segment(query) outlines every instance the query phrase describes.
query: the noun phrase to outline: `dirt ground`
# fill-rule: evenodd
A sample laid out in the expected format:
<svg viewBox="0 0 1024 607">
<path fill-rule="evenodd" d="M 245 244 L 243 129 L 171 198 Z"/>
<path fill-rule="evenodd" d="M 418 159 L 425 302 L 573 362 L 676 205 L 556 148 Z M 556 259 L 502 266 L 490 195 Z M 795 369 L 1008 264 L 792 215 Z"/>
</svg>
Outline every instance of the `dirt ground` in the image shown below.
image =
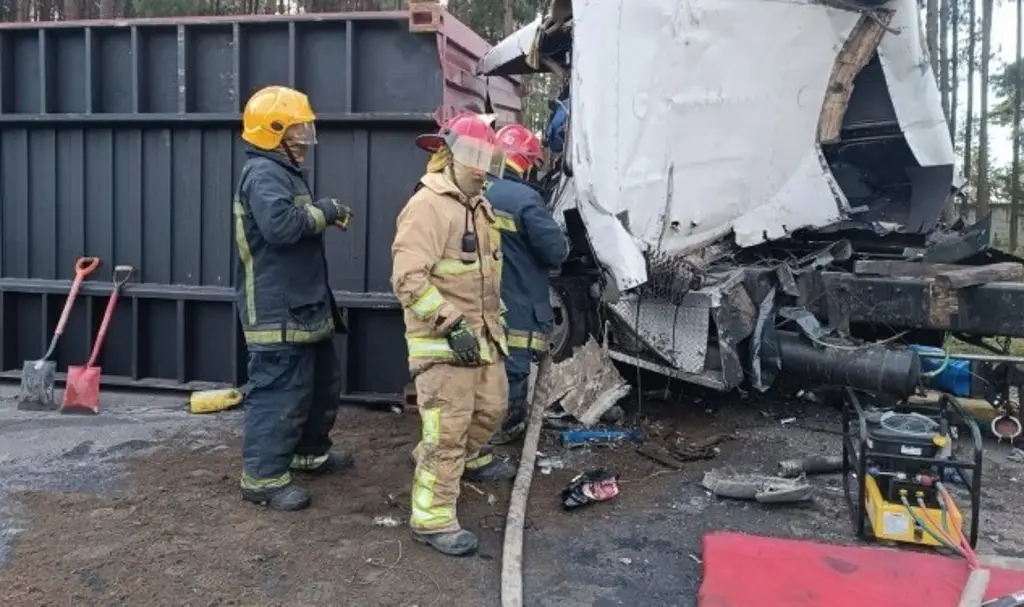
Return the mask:
<svg viewBox="0 0 1024 607">
<path fill-rule="evenodd" d="M 412 541 L 406 527 L 375 526 L 374 517 L 407 518 L 411 472 L 408 456 L 418 432 L 418 416 L 344 408 L 335 432 L 338 444 L 357 453 L 357 466 L 342 475 L 309 480 L 314 506 L 300 513 L 274 513 L 239 501 L 237 488 L 239 453 L 237 413 L 204 418 L 204 440 L 185 432 L 137 445 L 141 453 L 128 456 L 122 484 L 98 493 L 84 491 L 23 490 L 11 492 L 20 526 L 8 564 L 0 570 L 5 606 L 72 605 L 418 606 L 498 604 L 502 531 L 510 486 L 464 486 L 458 515 L 464 526 L 480 534 L 480 554 L 466 559 L 445 558 Z M 704 471 L 716 466 L 771 473 L 780 458 L 838 451 L 838 414 L 824 406 L 793 401 L 768 404 L 689 392 L 668 402 L 645 401 L 641 416 L 657 422 L 647 430 L 695 441 L 723 431 L 736 435 L 713 460 L 690 463 L 678 472 L 636 454 L 631 447 L 562 451 L 549 434 L 541 448 L 546 455 L 562 455 L 566 468 L 534 476 L 527 524 L 525 566 L 526 605 L 693 605 L 700 574 L 700 535 L 712 529 L 729 529 L 834 542 L 852 542 L 852 532 L 837 476 L 816 477 L 816 497 L 808 504 L 770 507 L 713 498 L 698 485 Z M 1008 446 L 991 446 L 987 453 L 980 551 L 1024 556 L 1024 527 L 1017 514 L 1024 503 L 1024 466 L 1007 459 Z M 559 506 L 559 493 L 574 474 L 599 466 L 619 473 L 622 493 L 612 501 L 565 513 Z M 101 455 L 88 440 L 60 456 L 84 462 Z"/>
</svg>

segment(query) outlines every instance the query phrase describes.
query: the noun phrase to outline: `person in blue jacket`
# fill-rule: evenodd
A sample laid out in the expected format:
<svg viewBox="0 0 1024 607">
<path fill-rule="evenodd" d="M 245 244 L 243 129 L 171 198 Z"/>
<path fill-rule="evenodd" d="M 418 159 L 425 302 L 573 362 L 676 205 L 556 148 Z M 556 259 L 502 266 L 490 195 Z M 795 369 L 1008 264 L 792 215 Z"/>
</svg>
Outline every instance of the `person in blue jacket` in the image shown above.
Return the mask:
<svg viewBox="0 0 1024 607">
<path fill-rule="evenodd" d="M 491 444 L 500 445 L 516 440 L 524 432 L 527 413 L 526 398 L 532 362 L 537 353 L 548 350 L 547 337 L 552 328 L 554 317 L 549 294 L 549 277 L 552 271 L 559 269 L 569 253 L 567 238 L 548 210 L 540 194 L 528 183 L 542 159 L 542 148 L 538 137 L 523 125 L 511 123 L 497 131 L 498 140 L 506 155 L 506 168 L 502 178 L 492 180 L 485 193 L 495 212 L 496 224 L 500 231 L 503 260 L 501 291 L 505 305 L 510 355 L 505 361 L 509 385 L 509 400 L 506 421 L 490 440 Z"/>
</svg>

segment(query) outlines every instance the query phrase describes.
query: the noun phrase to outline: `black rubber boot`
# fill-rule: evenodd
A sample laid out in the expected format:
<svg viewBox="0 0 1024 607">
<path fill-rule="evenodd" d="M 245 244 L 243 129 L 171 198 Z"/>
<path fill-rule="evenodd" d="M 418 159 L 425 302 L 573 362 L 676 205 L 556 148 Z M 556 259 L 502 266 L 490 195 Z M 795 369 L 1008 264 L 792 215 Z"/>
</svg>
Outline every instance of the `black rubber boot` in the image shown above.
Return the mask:
<svg viewBox="0 0 1024 607">
<path fill-rule="evenodd" d="M 339 450 L 330 452 L 329 451 L 327 460 L 317 467 L 312 469 L 293 465 L 292 470 L 303 474 L 318 475 L 326 474 L 343 470 L 352 466 L 354 462 L 354 458 L 349 452 Z"/>
<path fill-rule="evenodd" d="M 283 487 L 268 489 L 248 489 L 244 487 L 241 491 L 243 500 L 268 507 L 273 510 L 284 511 L 295 511 L 307 508 L 311 503 L 310 494 L 304 488 L 293 485 L 287 485 Z"/>
<path fill-rule="evenodd" d="M 509 480 L 514 479 L 517 473 L 517 465 L 505 458 L 494 457 L 490 463 L 480 468 L 465 471 L 462 479 L 473 482 L 483 482 Z"/>
<path fill-rule="evenodd" d="M 456 531 L 426 534 L 413 531 L 414 540 L 428 545 L 445 555 L 452 556 L 467 556 L 475 553 L 478 548 L 478 540 L 475 534 L 467 530 L 460 530 Z"/>
<path fill-rule="evenodd" d="M 524 433 L 526 429 L 527 414 L 524 399 L 510 402 L 507 415 L 501 427 L 487 443 L 491 445 L 503 445 L 514 441 L 520 438 Z"/>
<path fill-rule="evenodd" d="M 521 421 L 499 429 L 489 441 L 489 445 L 504 445 L 515 441 L 521 438 L 525 432 L 526 428 L 526 421 Z"/>
</svg>

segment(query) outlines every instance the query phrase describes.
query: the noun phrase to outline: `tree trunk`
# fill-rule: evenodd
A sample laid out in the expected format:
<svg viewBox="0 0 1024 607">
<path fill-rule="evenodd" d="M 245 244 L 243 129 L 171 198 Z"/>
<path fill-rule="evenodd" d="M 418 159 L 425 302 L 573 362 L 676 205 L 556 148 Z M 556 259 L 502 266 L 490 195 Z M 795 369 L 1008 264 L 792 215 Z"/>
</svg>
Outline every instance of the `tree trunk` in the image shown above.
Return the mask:
<svg viewBox="0 0 1024 607">
<path fill-rule="evenodd" d="M 969 0 L 968 49 L 967 98 L 964 146 L 964 169 L 966 173 L 965 177 L 971 185 L 976 185 L 976 180 L 972 156 L 974 115 L 974 84 L 976 49 L 976 10 L 977 0 Z M 973 204 L 965 204 L 965 217 L 966 212 Z"/>
<path fill-rule="evenodd" d="M 951 0 L 951 40 L 950 67 L 951 77 L 949 123 L 951 137 L 955 143 L 957 135 L 957 123 L 959 76 L 959 68 L 960 58 L 959 53 L 960 5 L 960 0 Z"/>
<path fill-rule="evenodd" d="M 927 48 L 933 72 L 936 76 L 939 72 L 938 23 L 939 19 L 938 8 L 938 0 L 927 0 L 926 7 L 926 38 Z"/>
<path fill-rule="evenodd" d="M 1012 75 L 1014 79 L 1014 100 L 1012 137 L 1013 147 L 1010 192 L 1011 199 L 1010 220 L 1010 249 L 1014 254 L 1017 250 L 1019 242 L 1018 238 L 1020 203 L 1021 205 L 1019 184 L 1020 174 L 1020 137 L 1022 93 L 1021 70 L 1022 46 L 1022 19 L 1024 19 L 1024 5 L 1021 0 L 1016 0 L 1016 7 L 1017 26 L 1016 31 L 1016 60 L 1013 64 Z"/>
<path fill-rule="evenodd" d="M 82 3 L 78 0 L 64 0 L 63 5 L 63 16 L 65 20 L 78 20 L 82 19 Z"/>
<path fill-rule="evenodd" d="M 503 33 L 506 38 L 515 32 L 514 11 L 515 0 L 503 0 Z"/>
<path fill-rule="evenodd" d="M 950 114 L 950 93 L 949 70 L 950 66 L 948 38 L 949 16 L 949 8 L 950 0 L 941 0 L 939 10 L 939 23 L 940 27 L 939 36 L 939 67 L 938 78 L 943 110 L 948 123 Z"/>
<path fill-rule="evenodd" d="M 106 19 L 104 20 L 114 19 L 116 15 L 115 4 L 115 0 L 100 0 L 99 7 L 99 15 L 100 19 Z"/>
<path fill-rule="evenodd" d="M 981 218 L 989 215 L 989 204 L 990 186 L 989 181 L 988 110 L 990 75 L 991 34 L 994 4 L 994 0 L 983 0 L 982 26 L 981 73 L 980 88 L 981 86 L 979 137 L 979 149 L 977 218 Z"/>
</svg>

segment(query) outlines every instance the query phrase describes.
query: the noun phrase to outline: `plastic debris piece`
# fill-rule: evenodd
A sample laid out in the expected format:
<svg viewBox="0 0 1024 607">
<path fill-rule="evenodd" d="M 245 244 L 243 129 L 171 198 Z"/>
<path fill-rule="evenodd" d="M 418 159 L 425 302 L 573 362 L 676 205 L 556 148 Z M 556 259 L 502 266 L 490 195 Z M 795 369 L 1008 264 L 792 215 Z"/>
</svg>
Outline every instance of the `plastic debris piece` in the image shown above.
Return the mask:
<svg viewBox="0 0 1024 607">
<path fill-rule="evenodd" d="M 561 493 L 563 508 L 567 510 L 575 509 L 592 503 L 610 500 L 619 494 L 618 477 L 613 473 L 603 469 L 598 469 L 577 475 Z"/>
<path fill-rule="evenodd" d="M 712 470 L 704 474 L 701 485 L 716 496 L 735 499 L 752 500 L 762 503 L 784 503 L 804 501 L 811 499 L 812 487 L 807 481 L 805 476 L 793 479 L 788 479 L 775 476 L 756 474 L 743 474 L 716 470 Z"/>
<path fill-rule="evenodd" d="M 564 469 L 564 462 L 560 456 L 548 456 L 546 457 L 538 457 L 536 464 L 543 475 L 550 475 L 553 469 Z"/>
<path fill-rule="evenodd" d="M 569 430 L 562 432 L 561 439 L 563 445 L 570 447 L 577 446 L 589 443 L 608 443 L 622 441 L 642 442 L 646 439 L 643 432 L 639 430 L 630 431 L 594 429 L 595 430 Z"/>
</svg>

